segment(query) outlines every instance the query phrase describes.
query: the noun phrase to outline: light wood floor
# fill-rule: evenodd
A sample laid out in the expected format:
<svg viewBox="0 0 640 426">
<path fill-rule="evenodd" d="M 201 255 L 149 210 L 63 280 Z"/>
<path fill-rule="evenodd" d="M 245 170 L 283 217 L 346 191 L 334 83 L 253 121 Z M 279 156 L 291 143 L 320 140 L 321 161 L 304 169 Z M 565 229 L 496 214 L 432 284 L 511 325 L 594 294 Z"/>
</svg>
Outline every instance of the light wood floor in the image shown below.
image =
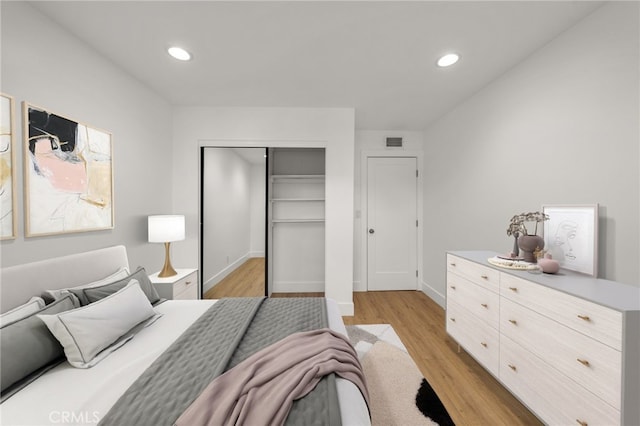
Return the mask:
<svg viewBox="0 0 640 426">
<path fill-rule="evenodd" d="M 208 299 L 218 299 L 224 297 L 257 297 L 265 295 L 265 278 L 264 273 L 265 263 L 265 259 L 260 257 L 250 258 L 232 272 L 215 286 L 205 293 L 203 298 Z"/>
<path fill-rule="evenodd" d="M 391 324 L 398 334 L 422 373 L 441 399 L 456 425 L 541 425 L 538 419 L 534 416 L 473 359 L 463 351 L 458 352 L 458 345 L 446 334 L 444 311 L 441 307 L 423 293 L 418 291 L 391 291 L 387 292 L 354 292 L 355 316 L 343 317 L 345 324 Z M 253 274 L 261 274 L 261 277 L 251 277 L 251 273 L 239 271 L 235 278 L 242 277 L 245 282 L 254 282 L 250 286 L 234 284 L 231 273 L 225 286 L 236 287 L 225 291 L 236 293 L 232 296 L 260 296 L 264 294 L 264 272 L 254 265 Z M 324 293 L 287 293 L 285 294 L 273 294 L 272 297 L 321 297 Z M 241 288 L 254 294 L 239 294 Z M 206 297 L 213 297 L 216 293 L 208 292 Z M 218 294 L 222 294 L 219 283 L 214 289 L 219 289 Z M 261 284 L 255 284 L 261 280 Z"/>
</svg>

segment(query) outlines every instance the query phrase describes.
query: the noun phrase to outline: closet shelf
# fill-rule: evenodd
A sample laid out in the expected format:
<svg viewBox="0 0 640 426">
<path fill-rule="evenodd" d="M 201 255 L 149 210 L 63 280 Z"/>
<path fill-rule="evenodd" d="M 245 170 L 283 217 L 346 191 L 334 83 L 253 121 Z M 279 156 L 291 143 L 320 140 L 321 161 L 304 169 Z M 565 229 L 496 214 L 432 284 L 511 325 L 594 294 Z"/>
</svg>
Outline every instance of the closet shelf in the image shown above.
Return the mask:
<svg viewBox="0 0 640 426">
<path fill-rule="evenodd" d="M 323 198 L 274 198 L 270 201 L 277 202 L 323 202 L 326 200 Z"/>
<path fill-rule="evenodd" d="M 323 223 L 326 221 L 323 219 L 274 219 L 273 218 L 272 223 L 319 223 Z"/>
<path fill-rule="evenodd" d="M 273 183 L 276 184 L 324 184 L 325 180 L 325 175 L 272 175 L 271 178 Z"/>
<path fill-rule="evenodd" d="M 282 179 L 324 179 L 326 175 L 322 174 L 318 174 L 300 175 L 296 175 L 290 174 L 292 175 L 272 175 L 273 180 Z"/>
</svg>

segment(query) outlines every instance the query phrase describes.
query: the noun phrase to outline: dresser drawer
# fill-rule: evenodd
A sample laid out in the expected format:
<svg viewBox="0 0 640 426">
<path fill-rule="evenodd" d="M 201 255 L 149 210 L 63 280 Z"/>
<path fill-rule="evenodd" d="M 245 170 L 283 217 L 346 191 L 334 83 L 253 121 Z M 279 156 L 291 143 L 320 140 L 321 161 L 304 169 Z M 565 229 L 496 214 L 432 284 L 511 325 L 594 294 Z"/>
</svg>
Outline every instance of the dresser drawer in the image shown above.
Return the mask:
<svg viewBox="0 0 640 426">
<path fill-rule="evenodd" d="M 499 326 L 499 295 L 454 273 L 447 273 L 447 301 L 453 301 L 473 314 L 485 321 L 491 326 L 497 330 Z"/>
<path fill-rule="evenodd" d="M 618 350 L 622 350 L 622 313 L 614 310 L 544 286 L 535 284 L 502 272 L 500 280 L 500 292 L 502 296 L 528 307 L 556 321 L 610 346 Z"/>
<path fill-rule="evenodd" d="M 500 360 L 499 375 L 500 379 L 511 391 L 528 405 L 546 423 L 550 425 L 573 425 L 586 424 L 590 426 L 601 425 L 619 425 L 621 420 L 620 412 L 578 384 L 549 365 L 544 361 L 508 338 L 503 336 L 500 343 Z"/>
<path fill-rule="evenodd" d="M 499 288 L 500 272 L 489 267 L 481 265 L 477 263 L 468 261 L 453 255 L 449 254 L 447 256 L 447 269 L 448 273 L 455 273 L 494 292 L 499 292 Z"/>
<path fill-rule="evenodd" d="M 197 299 L 197 271 L 194 272 L 184 277 L 177 281 L 173 285 L 173 290 L 174 298 L 178 298 L 177 296 L 187 291 L 190 294 L 194 294 L 193 290 L 195 290 L 195 294 L 194 297 L 189 297 L 192 298 Z M 182 297 L 184 299 L 188 297 Z"/>
<path fill-rule="evenodd" d="M 453 301 L 447 302 L 446 321 L 446 328 L 448 333 L 472 356 L 489 371 L 497 377 L 498 373 L 499 341 L 499 337 L 498 330 L 491 327 L 473 315 Z"/>
<path fill-rule="evenodd" d="M 174 289 L 174 295 L 173 299 L 178 300 L 192 300 L 198 298 L 198 294 L 197 287 L 195 284 L 197 281 L 195 278 L 192 282 L 185 287 L 180 287 L 183 291 L 176 293 Z"/>
<path fill-rule="evenodd" d="M 533 353 L 546 360 L 549 365 L 560 371 L 604 400 L 615 408 L 620 409 L 621 405 L 621 353 L 610 347 L 509 300 L 502 298 L 500 308 L 500 333 L 516 342 Z"/>
</svg>

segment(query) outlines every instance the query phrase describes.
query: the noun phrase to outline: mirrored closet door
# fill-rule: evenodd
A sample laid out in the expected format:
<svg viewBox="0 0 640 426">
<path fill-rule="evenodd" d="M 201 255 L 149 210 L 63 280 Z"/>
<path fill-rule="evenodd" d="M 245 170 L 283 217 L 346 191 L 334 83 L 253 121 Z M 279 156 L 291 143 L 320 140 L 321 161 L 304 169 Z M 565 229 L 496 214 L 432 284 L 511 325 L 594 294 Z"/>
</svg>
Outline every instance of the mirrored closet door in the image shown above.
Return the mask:
<svg viewBox="0 0 640 426">
<path fill-rule="evenodd" d="M 204 147 L 201 153 L 201 269 L 203 298 L 240 297 L 253 297 L 265 295 L 266 263 L 265 237 L 266 219 L 266 148 Z"/>
</svg>

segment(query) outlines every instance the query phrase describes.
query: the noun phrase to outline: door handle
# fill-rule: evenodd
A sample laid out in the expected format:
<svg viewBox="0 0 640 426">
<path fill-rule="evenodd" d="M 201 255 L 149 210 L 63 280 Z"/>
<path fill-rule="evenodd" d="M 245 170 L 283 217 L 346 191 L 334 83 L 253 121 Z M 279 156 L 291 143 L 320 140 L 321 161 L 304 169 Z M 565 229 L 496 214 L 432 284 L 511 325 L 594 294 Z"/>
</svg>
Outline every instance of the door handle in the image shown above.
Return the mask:
<svg viewBox="0 0 640 426">
<path fill-rule="evenodd" d="M 370 228 L 368 232 L 371 234 L 374 234 L 375 230 L 374 232 L 374 229 Z"/>
</svg>

